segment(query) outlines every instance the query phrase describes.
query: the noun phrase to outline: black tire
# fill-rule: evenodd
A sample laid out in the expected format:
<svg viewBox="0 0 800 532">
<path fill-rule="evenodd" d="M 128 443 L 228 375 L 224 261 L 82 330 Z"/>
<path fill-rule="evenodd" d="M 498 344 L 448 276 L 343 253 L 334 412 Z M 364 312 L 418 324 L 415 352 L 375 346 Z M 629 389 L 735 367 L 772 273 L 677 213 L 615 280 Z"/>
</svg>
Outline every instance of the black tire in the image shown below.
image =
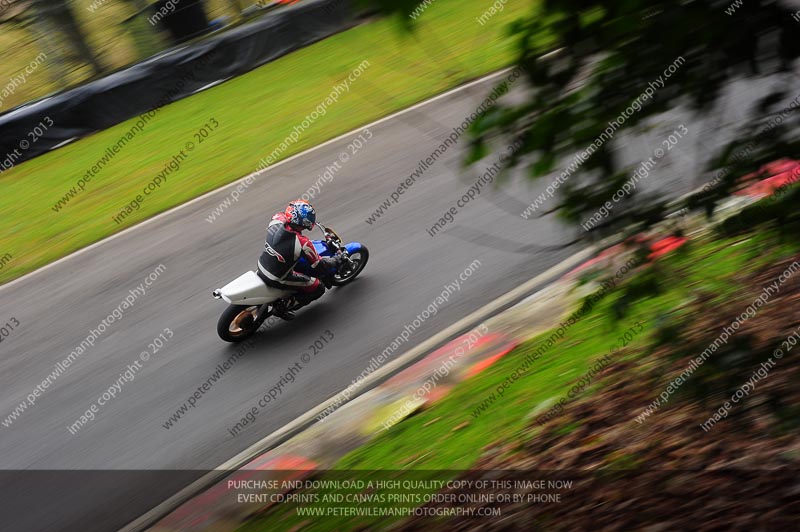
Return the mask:
<svg viewBox="0 0 800 532">
<path fill-rule="evenodd" d="M 221 315 L 217 325 L 217 331 L 220 338 L 224 341 L 232 343 L 238 343 L 252 336 L 260 328 L 256 325 L 254 317 L 250 319 L 245 316 L 240 317 L 241 322 L 236 326 L 233 322 L 249 309 L 252 312 L 257 312 L 259 307 L 255 306 L 231 305 Z"/>
<path fill-rule="evenodd" d="M 353 281 L 363 270 L 369 259 L 369 250 L 363 245 L 360 250 L 352 254 L 353 256 L 360 255 L 360 261 L 355 269 L 349 275 L 344 278 L 338 279 L 334 275 L 332 282 L 333 286 L 343 286 Z"/>
</svg>

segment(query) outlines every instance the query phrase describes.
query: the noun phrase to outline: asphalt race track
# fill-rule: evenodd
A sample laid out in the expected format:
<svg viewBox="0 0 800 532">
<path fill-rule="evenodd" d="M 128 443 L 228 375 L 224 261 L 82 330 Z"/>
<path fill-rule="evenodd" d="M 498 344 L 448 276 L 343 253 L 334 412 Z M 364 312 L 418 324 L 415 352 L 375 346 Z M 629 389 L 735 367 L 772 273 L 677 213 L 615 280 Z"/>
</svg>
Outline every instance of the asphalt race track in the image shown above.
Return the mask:
<svg viewBox="0 0 800 532">
<path fill-rule="evenodd" d="M 480 265 L 439 312 L 424 323 L 394 357 L 577 251 L 562 245 L 574 239 L 576 229 L 563 227 L 553 216 L 524 221 L 519 214 L 551 181 L 545 178 L 534 186 L 513 175 L 502 191 L 490 186 L 463 208 L 445 230 L 433 237 L 426 232 L 470 187 L 496 156 L 491 156 L 472 168 L 461 167 L 465 141 L 451 148 L 372 225 L 364 221 L 480 103 L 490 87 L 485 82 L 452 94 L 306 153 L 264 173 L 213 224 L 205 220 L 233 189 L 219 191 L 0 289 L 1 322 L 16 318 L 21 325 L 0 345 L 0 421 L 10 414 L 54 368 L 161 263 L 166 269 L 127 310 L 9 426 L 0 425 L 1 519 L 3 530 L 116 530 L 167 498 L 205 470 L 215 467 L 346 387 L 398 334 L 477 258 Z M 261 329 L 254 346 L 169 430 L 162 425 L 236 349 L 218 339 L 214 326 L 225 305 L 211 298 L 211 292 L 255 265 L 270 215 L 317 183 L 319 175 L 338 161 L 341 168 L 313 199 L 321 220 L 349 240 L 363 241 L 371 251 L 370 263 L 357 283 L 333 291 L 298 315 L 297 321 Z M 239 436 L 228 432 L 281 377 L 307 347 L 328 329 L 335 338 Z M 95 418 L 73 434 L 67 429 L 126 371 L 167 327 L 174 334 L 97 413 Z M 667 188 L 673 193 L 687 191 L 693 184 L 672 166 Z M 48 470 L 136 470 L 139 474 L 51 474 Z M 367 139 L 358 151 L 348 147 L 360 135 Z M 152 473 L 158 470 L 191 470 L 181 475 Z M 21 475 L 17 470 L 42 470 Z"/>
</svg>

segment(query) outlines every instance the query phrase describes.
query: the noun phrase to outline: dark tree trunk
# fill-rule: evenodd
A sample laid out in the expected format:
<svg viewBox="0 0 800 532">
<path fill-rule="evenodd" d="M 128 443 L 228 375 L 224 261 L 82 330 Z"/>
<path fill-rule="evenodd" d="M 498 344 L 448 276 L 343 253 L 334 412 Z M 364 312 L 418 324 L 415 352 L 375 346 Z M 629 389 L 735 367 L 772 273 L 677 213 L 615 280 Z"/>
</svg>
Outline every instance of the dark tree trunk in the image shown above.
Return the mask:
<svg viewBox="0 0 800 532">
<path fill-rule="evenodd" d="M 36 0 L 35 7 L 39 16 L 45 17 L 51 20 L 57 28 L 61 31 L 78 55 L 83 61 L 91 66 L 96 74 L 103 73 L 106 69 L 94 53 L 87 41 L 86 37 L 73 13 L 72 9 L 68 0 Z"/>
<path fill-rule="evenodd" d="M 147 21 L 147 17 L 151 10 L 151 4 L 146 0 L 124 0 L 130 7 L 134 14 L 123 21 L 123 24 L 131 36 L 138 53 L 138 59 L 141 60 L 153 55 L 164 48 L 166 44 L 162 40 L 155 28 Z"/>
</svg>

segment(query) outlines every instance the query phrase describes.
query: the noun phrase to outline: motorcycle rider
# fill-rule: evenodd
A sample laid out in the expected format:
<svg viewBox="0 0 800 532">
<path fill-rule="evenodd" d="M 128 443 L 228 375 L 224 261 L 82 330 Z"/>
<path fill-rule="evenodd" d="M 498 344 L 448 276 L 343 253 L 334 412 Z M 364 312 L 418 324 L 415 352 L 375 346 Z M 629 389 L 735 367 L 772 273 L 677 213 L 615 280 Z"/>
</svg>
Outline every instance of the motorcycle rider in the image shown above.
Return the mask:
<svg viewBox="0 0 800 532">
<path fill-rule="evenodd" d="M 268 286 L 292 291 L 295 303 L 290 310 L 285 304 L 276 304 L 275 315 L 287 321 L 294 319 L 293 311 L 309 304 L 323 295 L 326 288 L 331 286 L 326 272 L 333 266 L 339 266 L 340 257 L 319 257 L 311 240 L 302 234 L 302 230 L 312 230 L 316 224 L 316 213 L 314 207 L 305 200 L 296 200 L 289 203 L 285 211 L 274 215 L 267 228 L 267 234 L 264 251 L 259 260 L 258 274 Z M 301 257 L 305 257 L 315 271 L 319 272 L 322 279 L 308 276 L 295 271 L 294 268 Z"/>
</svg>

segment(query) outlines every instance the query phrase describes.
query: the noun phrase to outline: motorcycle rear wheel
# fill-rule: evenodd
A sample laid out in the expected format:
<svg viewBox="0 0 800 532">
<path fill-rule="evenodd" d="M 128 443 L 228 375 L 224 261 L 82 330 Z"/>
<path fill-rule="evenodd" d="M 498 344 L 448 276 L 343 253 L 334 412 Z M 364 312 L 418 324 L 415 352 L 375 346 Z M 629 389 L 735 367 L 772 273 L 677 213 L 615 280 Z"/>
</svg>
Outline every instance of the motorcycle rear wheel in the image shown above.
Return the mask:
<svg viewBox="0 0 800 532">
<path fill-rule="evenodd" d="M 260 325 L 256 323 L 256 316 L 260 306 L 230 305 L 221 315 L 217 325 L 217 331 L 220 338 L 224 341 L 232 343 L 238 343 L 252 336 L 258 329 Z"/>
</svg>

